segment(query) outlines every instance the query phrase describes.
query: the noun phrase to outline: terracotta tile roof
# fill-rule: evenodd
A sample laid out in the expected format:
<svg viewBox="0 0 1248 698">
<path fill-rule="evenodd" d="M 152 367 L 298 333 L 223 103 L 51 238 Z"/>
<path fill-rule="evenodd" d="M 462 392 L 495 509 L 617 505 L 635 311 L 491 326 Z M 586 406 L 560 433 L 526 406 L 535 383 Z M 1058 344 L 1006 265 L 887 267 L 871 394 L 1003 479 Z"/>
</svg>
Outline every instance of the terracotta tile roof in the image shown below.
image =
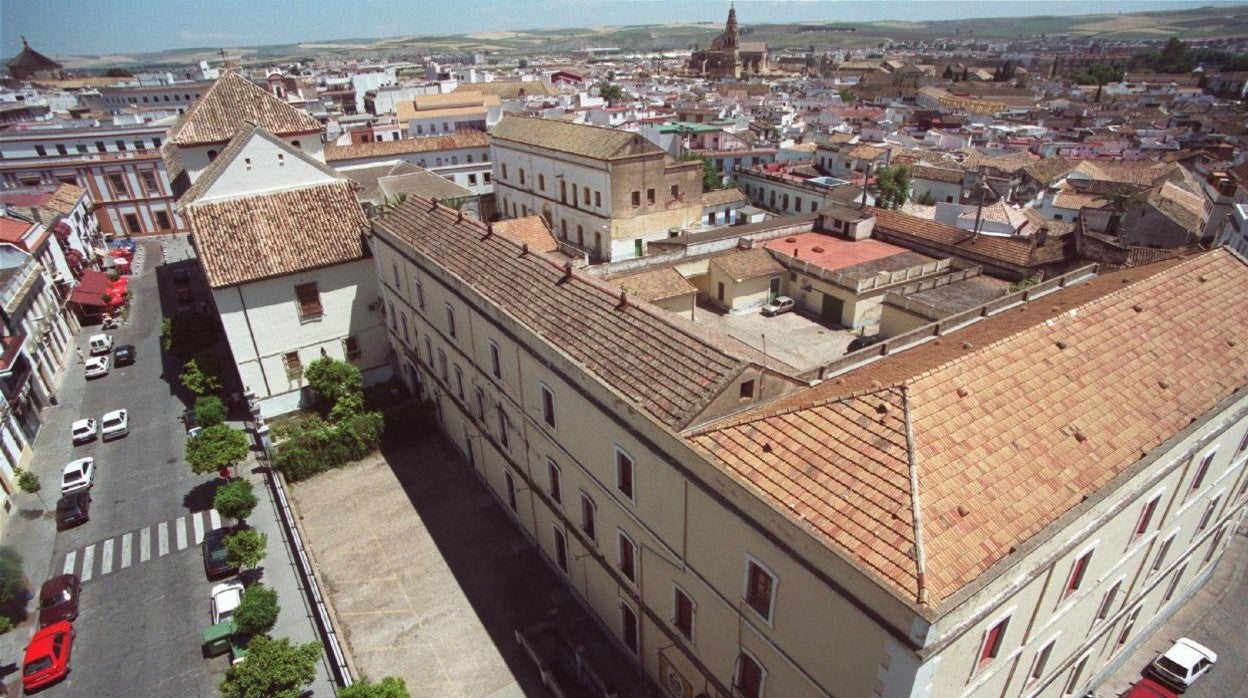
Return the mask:
<svg viewBox="0 0 1248 698">
<path fill-rule="evenodd" d="M 503 99 L 514 99 L 527 96 L 549 96 L 561 94 L 559 90 L 548 83 L 537 81 L 492 81 L 494 82 L 463 84 L 459 85 L 452 93 L 463 92 L 478 92 L 497 96 Z"/>
<path fill-rule="evenodd" d="M 406 122 L 415 119 L 473 115 L 478 114 L 484 117 L 489 108 L 498 107 L 501 103 L 499 97 L 476 92 L 450 93 L 418 96 L 411 101 L 398 102 L 395 106 L 396 119 L 400 122 Z"/>
<path fill-rule="evenodd" d="M 748 202 L 748 198 L 745 193 L 738 189 L 733 187 L 731 188 L 706 192 L 702 194 L 702 203 L 704 207 L 726 204 L 741 201 Z"/>
<path fill-rule="evenodd" d="M 717 394 L 751 363 L 762 361 L 761 353 L 638 300 L 621 307 L 618 290 L 604 282 L 574 272 L 570 280 L 554 258 L 536 251 L 522 257 L 519 242 L 502 235 L 487 235 L 484 223 L 468 218 L 458 222 L 455 211 L 442 206 L 432 207 L 426 199 L 410 198 L 374 224 L 375 235 L 386 237 L 464 281 L 498 308 L 647 413 L 673 429 L 681 429 L 697 417 Z M 767 367 L 785 372 L 793 369 L 770 359 Z"/>
<path fill-rule="evenodd" d="M 1109 202 L 1100 196 L 1081 192 L 1070 188 L 1063 188 L 1054 196 L 1053 207 L 1074 210 L 1081 210 L 1085 208 L 1102 208 Z"/>
<path fill-rule="evenodd" d="M 660 148 L 637 134 L 610 128 L 570 123 L 533 117 L 507 115 L 491 129 L 490 134 L 496 141 L 509 141 L 577 155 L 597 160 L 608 160 L 637 155 L 663 152 Z"/>
<path fill-rule="evenodd" d="M 493 223 L 494 232 L 508 237 L 522 244 L 527 244 L 531 250 L 543 252 L 553 252 L 559 250 L 559 243 L 540 215 L 531 215 L 526 217 L 503 220 Z"/>
<path fill-rule="evenodd" d="M 828 271 L 839 271 L 893 257 L 905 257 L 898 269 L 902 269 L 934 260 L 912 253 L 905 248 L 872 239 L 854 241 L 823 232 L 811 231 L 768 240 L 763 247 L 809 263 Z M 872 275 L 877 272 L 867 272 Z"/>
<path fill-rule="evenodd" d="M 694 434 L 689 439 L 715 462 L 756 489 L 761 497 L 910 603 L 920 599 L 917 570 L 924 568 L 928 606 L 937 606 L 977 578 L 1141 458 L 1248 383 L 1248 304 L 1226 305 L 1224 299 L 1248 295 L 1248 264 L 1222 249 L 1101 276 L 971 326 L 946 339 L 914 347 Z M 907 506 L 917 495 L 923 525 L 915 527 Z M 909 413 L 914 441 L 907 444 L 900 421 Z M 910 487 L 908 458 L 913 458 L 918 491 Z"/>
<path fill-rule="evenodd" d="M 846 153 L 846 157 L 852 158 L 858 160 L 875 160 L 883 157 L 889 151 L 885 148 L 864 144 L 859 144 L 849 149 Z"/>
<path fill-rule="evenodd" d="M 963 171 L 956 169 L 937 167 L 933 167 L 922 165 L 912 165 L 910 167 L 913 178 L 949 183 L 960 184 L 962 183 L 964 175 Z"/>
<path fill-rule="evenodd" d="M 1079 163 L 1075 160 L 1071 160 L 1058 156 L 1038 159 L 1024 166 L 1024 172 L 1039 183 L 1048 184 L 1057 179 L 1066 175 Z"/>
<path fill-rule="evenodd" d="M 876 208 L 872 210 L 876 217 L 875 229 L 878 237 L 895 238 L 900 242 L 911 241 L 930 244 L 955 255 L 1001 262 L 1024 267 L 1032 265 L 1032 239 L 1026 238 L 980 235 L 977 239 L 969 232 L 952 226 L 890 210 Z"/>
<path fill-rule="evenodd" d="M 0 216 L 0 241 L 12 243 L 21 245 L 20 244 L 26 234 L 35 224 L 31 222 L 18 218 L 7 216 Z"/>
<path fill-rule="evenodd" d="M 362 258 L 366 252 L 364 241 L 367 223 L 355 196 L 353 183 L 344 181 L 275 193 L 216 202 L 194 203 L 183 208 L 182 212 L 195 236 L 196 246 L 210 286 L 220 288 L 347 262 Z"/>
<path fill-rule="evenodd" d="M 226 70 L 170 129 L 168 141 L 180 146 L 202 145 L 228 142 L 243 126 L 245 121 L 250 121 L 279 136 L 321 133 L 321 125 L 313 117 L 278 99 L 233 70 Z"/>
<path fill-rule="evenodd" d="M 1205 222 L 1204 205 L 1206 198 L 1188 191 L 1167 181 L 1147 199 L 1157 210 L 1183 228 L 1198 235 L 1203 232 Z"/>
<path fill-rule="evenodd" d="M 662 267 L 612 279 L 611 282 L 632 295 L 646 301 L 657 301 L 696 293 L 698 288 L 672 267 Z"/>
<path fill-rule="evenodd" d="M 735 281 L 740 281 L 765 276 L 783 274 L 787 269 L 779 262 L 764 247 L 755 249 L 734 251 L 711 258 L 710 265 L 718 268 Z"/>
<path fill-rule="evenodd" d="M 82 198 L 86 191 L 83 187 L 66 183 L 61 183 L 40 207 L 54 217 L 63 216 L 70 214 Z"/>
<path fill-rule="evenodd" d="M 1084 160 L 1070 171 L 1084 176 L 1096 182 L 1133 185 L 1145 187 L 1158 185 L 1168 178 L 1175 175 L 1175 168 L 1182 169 L 1179 164 L 1156 161 L 1140 161 L 1136 162 L 1120 161 L 1102 161 Z"/>
<path fill-rule="evenodd" d="M 463 131 L 443 136 L 414 138 L 347 145 L 326 144 L 324 149 L 325 159 L 329 162 L 380 157 L 468 148 L 488 148 L 490 142 L 489 135 L 482 131 Z"/>
</svg>

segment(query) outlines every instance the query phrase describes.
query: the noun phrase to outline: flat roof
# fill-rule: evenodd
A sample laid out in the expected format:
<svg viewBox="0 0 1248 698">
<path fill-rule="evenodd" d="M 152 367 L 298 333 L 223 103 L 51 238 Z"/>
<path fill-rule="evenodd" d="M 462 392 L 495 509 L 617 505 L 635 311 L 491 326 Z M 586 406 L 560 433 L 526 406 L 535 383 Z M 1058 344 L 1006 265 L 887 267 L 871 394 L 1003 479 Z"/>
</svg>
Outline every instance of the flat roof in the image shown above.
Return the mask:
<svg viewBox="0 0 1248 698">
<path fill-rule="evenodd" d="M 883 271 L 897 271 L 935 260 L 912 252 L 902 247 L 871 239 L 853 241 L 818 232 L 807 232 L 775 239 L 765 243 L 765 247 L 810 263 L 830 271 L 842 270 L 903 255 L 909 256 L 896 261 L 904 262 L 903 266 L 874 264 L 863 270 L 870 275 Z"/>
</svg>

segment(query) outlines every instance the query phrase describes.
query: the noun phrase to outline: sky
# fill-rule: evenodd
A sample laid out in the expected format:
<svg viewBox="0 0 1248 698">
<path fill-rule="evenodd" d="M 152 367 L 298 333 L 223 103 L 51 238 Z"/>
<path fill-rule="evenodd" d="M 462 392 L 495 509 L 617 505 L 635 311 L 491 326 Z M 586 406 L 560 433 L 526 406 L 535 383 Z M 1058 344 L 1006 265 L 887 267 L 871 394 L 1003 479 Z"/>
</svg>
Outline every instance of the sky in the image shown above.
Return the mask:
<svg viewBox="0 0 1248 698">
<path fill-rule="evenodd" d="M 7 58 L 17 54 L 24 34 L 33 47 L 50 56 L 148 52 L 176 48 L 249 46 L 335 39 L 448 34 L 524 29 L 710 21 L 723 22 L 728 8 L 727 0 L 337 0 L 0 0 L 0 56 Z M 743 24 L 819 21 L 931 20 L 1042 15 L 1069 15 L 1179 9 L 1213 5 L 1243 4 L 1218 0 L 991 0 L 875 0 L 736 0 L 738 19 Z"/>
</svg>

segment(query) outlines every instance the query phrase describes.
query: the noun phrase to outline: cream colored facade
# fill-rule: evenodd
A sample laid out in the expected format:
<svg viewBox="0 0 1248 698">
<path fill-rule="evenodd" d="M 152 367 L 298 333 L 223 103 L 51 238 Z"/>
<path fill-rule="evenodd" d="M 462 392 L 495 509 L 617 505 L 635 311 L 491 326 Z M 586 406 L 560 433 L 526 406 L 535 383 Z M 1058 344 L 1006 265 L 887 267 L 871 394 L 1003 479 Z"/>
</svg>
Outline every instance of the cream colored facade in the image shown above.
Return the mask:
<svg viewBox="0 0 1248 698">
<path fill-rule="evenodd" d="M 625 647 L 623 615 L 636 613 L 639 631 L 631 656 L 659 685 L 679 687 L 671 695 L 740 696 L 734 685 L 745 657 L 764 670 L 760 695 L 772 697 L 1079 696 L 1152 625 L 1171 613 L 1208 577 L 1243 510 L 1248 489 L 1248 395 L 1224 401 L 934 609 L 900 597 L 864 569 L 824 545 L 807 529 L 764 503 L 753 487 L 713 465 L 680 434 L 660 423 L 488 300 L 471 286 L 378 226 L 373 242 L 392 346 L 408 386 L 434 399 L 444 432 L 577 597 Z M 772 574 L 771 606 L 764 615 L 745 602 L 747 571 L 752 563 Z M 677 592 L 693 601 L 693 624 L 687 636 L 674 622 Z M 987 632 L 1005 619 L 1000 649 L 990 661 L 980 662 Z M 621 569 L 621 539 L 633 543 L 636 575 L 631 580 Z M 631 494 L 619 487 L 621 454 L 634 464 Z M 1067 593 L 1073 563 L 1092 552 L 1077 587 Z M 595 516 L 592 536 L 583 527 L 583 497 L 592 503 Z M 1158 502 L 1139 534 L 1142 511 L 1154 499 Z M 1039 668 L 1036 657 L 1052 641 L 1053 648 Z"/>
</svg>

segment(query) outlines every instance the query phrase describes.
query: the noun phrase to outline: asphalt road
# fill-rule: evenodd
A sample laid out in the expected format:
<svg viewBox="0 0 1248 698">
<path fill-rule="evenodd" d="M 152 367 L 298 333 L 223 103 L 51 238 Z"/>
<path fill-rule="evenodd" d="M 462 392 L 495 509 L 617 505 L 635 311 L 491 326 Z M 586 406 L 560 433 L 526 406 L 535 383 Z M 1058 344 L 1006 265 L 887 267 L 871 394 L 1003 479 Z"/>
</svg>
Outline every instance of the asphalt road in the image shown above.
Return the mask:
<svg viewBox="0 0 1248 698">
<path fill-rule="evenodd" d="M 159 244 L 148 242 L 143 272 L 130 286 L 135 295 L 130 322 L 112 333 L 117 343 L 137 346 L 137 363 L 90 382 L 83 378 L 81 364 L 72 366 L 58 394 L 63 408 L 49 411 L 37 445 L 39 457 L 59 466 L 74 458 L 94 455 L 97 469 L 90 522 L 57 534 L 52 563 L 53 573 L 71 569 L 84 579 L 70 678 L 40 695 L 132 698 L 136 696 L 211 696 L 229 663 L 225 657 L 203 659 L 200 648 L 202 629 L 209 624 L 209 589 L 196 540 L 210 524 L 204 513 L 197 522 L 187 514 L 211 508 L 212 478 L 193 474 L 183 460 L 186 436 L 178 417 L 187 403 L 176 378 L 181 364 L 164 359 L 158 342 L 162 311 L 177 307 L 168 265 L 162 268 Z M 117 408 L 129 409 L 130 434 L 120 440 L 72 447 L 68 423 L 79 417 L 100 418 L 103 413 Z M 59 489 L 58 479 L 44 477 L 46 498 L 51 506 Z M 78 339 L 85 352 L 86 339 L 96 330 L 85 328 Z"/>
</svg>

